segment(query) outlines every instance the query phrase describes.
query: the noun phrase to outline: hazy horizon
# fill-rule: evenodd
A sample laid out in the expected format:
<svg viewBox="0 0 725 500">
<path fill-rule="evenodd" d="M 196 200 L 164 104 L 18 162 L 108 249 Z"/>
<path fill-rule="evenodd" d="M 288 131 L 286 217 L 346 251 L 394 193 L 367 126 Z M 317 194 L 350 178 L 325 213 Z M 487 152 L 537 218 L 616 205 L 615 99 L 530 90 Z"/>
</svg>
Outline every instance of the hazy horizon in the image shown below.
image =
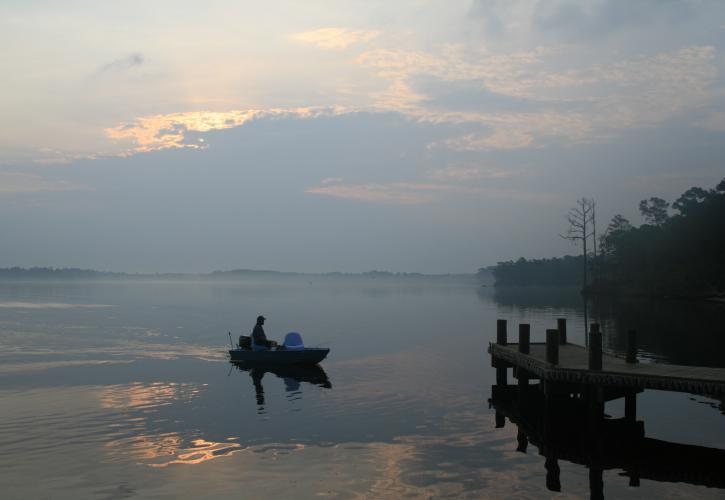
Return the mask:
<svg viewBox="0 0 725 500">
<path fill-rule="evenodd" d="M 582 196 L 596 200 L 599 229 L 618 213 L 639 224 L 638 200 L 656 196 L 672 201 L 690 186 L 710 188 L 725 176 L 725 59 L 725 4 L 714 1 L 568 2 L 519 1 L 295 3 L 162 2 L 4 2 L 0 9 L 0 55 L 5 69 L 0 104 L 0 229 L 3 245 L 0 267 L 53 266 L 144 273 L 194 272 L 244 268 L 316 273 L 384 270 L 432 274 L 471 273 L 500 261 L 576 254 L 578 250 L 562 238 L 567 210 Z"/>
<path fill-rule="evenodd" d="M 151 272 L 123 271 L 108 269 L 98 269 L 40 266 L 26 267 L 10 266 L 8 267 L 0 267 L 0 278 L 7 277 L 2 275 L 3 271 L 19 270 L 24 276 L 30 276 L 34 272 L 42 274 L 43 272 L 64 274 L 71 279 L 74 271 L 82 273 L 90 272 L 105 275 L 118 275 L 122 277 L 181 276 L 189 276 L 231 278 L 236 274 L 262 275 L 268 275 L 272 277 L 279 276 L 288 276 L 355 277 L 386 277 L 401 278 L 412 277 L 433 278 L 456 277 L 474 278 L 479 276 L 479 270 L 463 273 L 430 273 L 406 272 L 384 269 L 374 269 L 358 272 L 345 272 L 341 271 L 319 272 L 294 271 L 279 269 L 216 269 L 205 271 L 191 272 L 187 271 Z"/>
</svg>

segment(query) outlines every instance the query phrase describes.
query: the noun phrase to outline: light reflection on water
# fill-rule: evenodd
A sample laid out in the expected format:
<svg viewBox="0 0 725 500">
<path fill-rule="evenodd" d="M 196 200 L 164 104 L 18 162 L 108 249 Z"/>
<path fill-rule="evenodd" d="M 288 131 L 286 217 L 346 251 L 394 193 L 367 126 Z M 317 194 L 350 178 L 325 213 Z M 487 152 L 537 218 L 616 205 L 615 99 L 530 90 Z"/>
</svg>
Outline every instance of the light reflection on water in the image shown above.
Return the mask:
<svg viewBox="0 0 725 500">
<path fill-rule="evenodd" d="M 497 319 L 531 323 L 534 338 L 553 326 L 557 317 L 568 316 L 571 340 L 582 342 L 585 321 L 576 296 L 566 293 L 541 298 L 520 293 L 507 296 L 466 283 L 385 283 L 333 281 L 309 284 L 305 282 L 253 284 L 215 283 L 104 283 L 0 285 L 0 304 L 35 303 L 39 306 L 0 307 L 0 399 L 3 408 L 0 423 L 0 485 L 10 498 L 54 495 L 59 497 L 178 496 L 284 496 L 383 497 L 539 497 L 546 494 L 543 460 L 536 452 L 516 453 L 516 433 L 511 426 L 497 430 L 486 402 L 494 378 L 485 349 Z M 333 351 L 320 370 L 300 372 L 239 369 L 226 361 L 227 331 L 247 334 L 259 312 L 269 317 L 267 332 L 274 339 L 291 330 L 301 330 L 308 344 L 328 343 Z M 725 447 L 725 428 L 718 410 L 682 395 L 657 396 L 646 397 L 640 409 L 648 428 L 677 439 Z M 716 498 L 719 492 L 688 485 L 646 484 L 633 491 L 611 470 L 605 474 L 606 490 L 619 497 L 652 496 L 663 493 Z M 620 309 L 592 308 L 592 317 L 609 326 L 609 350 L 619 350 L 618 320 L 637 318 Z M 577 496 L 588 493 L 586 469 L 562 462 L 564 491 Z M 663 361 L 683 356 L 645 331 L 648 348 L 641 353 Z M 667 419 L 657 418 L 664 404 L 668 409 Z"/>
</svg>

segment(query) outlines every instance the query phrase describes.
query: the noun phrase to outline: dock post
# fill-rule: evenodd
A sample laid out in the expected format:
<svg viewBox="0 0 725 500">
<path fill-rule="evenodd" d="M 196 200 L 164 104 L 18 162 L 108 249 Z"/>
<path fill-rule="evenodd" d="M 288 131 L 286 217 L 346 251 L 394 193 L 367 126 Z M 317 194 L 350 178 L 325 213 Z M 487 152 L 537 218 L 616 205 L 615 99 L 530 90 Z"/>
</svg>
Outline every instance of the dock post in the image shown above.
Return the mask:
<svg viewBox="0 0 725 500">
<path fill-rule="evenodd" d="M 637 393 L 633 391 L 625 396 L 625 419 L 632 422 L 636 420 L 636 399 Z"/>
<path fill-rule="evenodd" d="M 500 359 L 495 361 L 496 371 L 496 385 L 503 386 L 507 385 L 507 363 Z M 507 345 L 507 320 L 503 319 L 497 319 L 497 344 L 505 346 Z"/>
<path fill-rule="evenodd" d="M 557 327 L 559 332 L 560 340 L 561 345 L 567 344 L 567 322 L 566 318 L 557 318 Z"/>
<path fill-rule="evenodd" d="M 530 354 L 530 324 L 519 324 L 519 337 L 518 341 L 519 345 L 518 347 L 518 351 L 524 354 Z"/>
<path fill-rule="evenodd" d="M 530 354 L 530 324 L 521 324 L 519 324 L 518 347 L 518 351 L 523 354 Z M 516 371 L 516 377 L 518 380 L 519 390 L 519 394 L 522 395 L 522 387 L 528 385 L 529 381 L 529 373 L 523 368 L 519 367 Z"/>
<path fill-rule="evenodd" d="M 522 430 L 519 426 L 518 428 L 517 437 L 517 447 L 516 451 L 526 454 L 528 445 L 528 438 L 526 434 Z"/>
<path fill-rule="evenodd" d="M 630 330 L 627 332 L 626 343 L 626 363 L 637 363 L 637 355 L 636 334 L 636 330 Z"/>
<path fill-rule="evenodd" d="M 508 384 L 507 377 L 507 367 L 502 360 L 498 360 L 496 370 L 496 384 L 499 386 L 505 386 Z"/>
<path fill-rule="evenodd" d="M 501 412 L 497 411 L 495 413 L 495 428 L 504 428 L 505 426 L 505 417 Z"/>
<path fill-rule="evenodd" d="M 602 335 L 598 323 L 592 323 L 590 327 L 589 337 L 588 358 L 588 368 L 591 370 L 602 370 Z"/>
<path fill-rule="evenodd" d="M 604 500 L 603 468 L 598 459 L 596 462 L 589 466 L 589 475 L 590 497 L 591 500 Z"/>
<path fill-rule="evenodd" d="M 525 354 L 530 354 L 530 324 L 519 324 L 518 352 Z M 528 385 L 529 381 L 529 375 L 527 371 L 519 367 L 516 372 L 516 376 L 518 380 L 519 390 L 519 394 L 522 395 L 522 387 Z"/>
<path fill-rule="evenodd" d="M 545 457 L 546 481 L 546 486 L 548 490 L 555 492 L 561 492 L 560 469 L 557 458 L 551 455 Z"/>
<path fill-rule="evenodd" d="M 505 346 L 507 345 L 507 320 L 503 319 L 497 319 L 497 344 Z"/>
<path fill-rule="evenodd" d="M 559 334 L 558 330 L 554 329 L 546 329 L 546 362 L 555 365 L 559 364 Z"/>
</svg>

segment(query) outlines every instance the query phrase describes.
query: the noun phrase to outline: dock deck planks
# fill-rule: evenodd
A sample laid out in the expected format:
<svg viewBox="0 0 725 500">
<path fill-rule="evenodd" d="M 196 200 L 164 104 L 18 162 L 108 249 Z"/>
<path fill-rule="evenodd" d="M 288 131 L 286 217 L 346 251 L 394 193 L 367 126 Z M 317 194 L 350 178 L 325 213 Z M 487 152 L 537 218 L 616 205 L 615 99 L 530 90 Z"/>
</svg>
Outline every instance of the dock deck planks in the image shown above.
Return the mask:
<svg viewBox="0 0 725 500">
<path fill-rule="evenodd" d="M 530 354 L 518 353 L 518 344 L 512 343 L 505 345 L 490 343 L 489 350 L 493 361 L 499 360 L 527 371 L 541 379 L 559 382 L 570 382 L 591 385 L 615 386 L 642 389 L 651 389 L 712 395 L 725 395 L 725 369 L 717 368 L 673 365 L 657 363 L 626 363 L 625 359 L 603 353 L 601 370 L 588 370 L 588 350 L 584 347 L 570 343 L 559 345 L 559 363 L 555 365 L 546 362 L 546 345 L 542 343 L 530 343 Z"/>
</svg>

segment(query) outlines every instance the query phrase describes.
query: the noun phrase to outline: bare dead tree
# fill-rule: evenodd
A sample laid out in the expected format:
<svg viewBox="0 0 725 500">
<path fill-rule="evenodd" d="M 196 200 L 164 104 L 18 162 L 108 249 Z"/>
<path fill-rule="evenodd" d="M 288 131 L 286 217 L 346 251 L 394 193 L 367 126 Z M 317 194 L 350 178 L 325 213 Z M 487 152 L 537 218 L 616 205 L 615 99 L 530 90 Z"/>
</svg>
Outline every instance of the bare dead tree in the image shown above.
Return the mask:
<svg viewBox="0 0 725 500">
<path fill-rule="evenodd" d="M 569 228 L 565 234 L 560 236 L 575 243 L 581 242 L 583 253 L 583 289 L 586 289 L 588 272 L 588 239 L 596 233 L 591 229 L 595 227 L 595 204 L 592 199 L 582 198 L 576 201 L 576 207 L 570 209 L 566 218 L 569 224 Z"/>
<path fill-rule="evenodd" d="M 594 261 L 597 262 L 597 244 L 596 221 L 596 203 L 591 199 L 592 208 L 592 212 L 591 216 L 592 226 L 593 232 L 592 230 L 593 244 L 593 253 Z"/>
<path fill-rule="evenodd" d="M 591 218 L 592 224 L 593 262 L 594 264 L 592 268 L 592 278 L 595 282 L 599 277 L 600 263 L 597 257 L 598 246 L 597 243 L 596 218 L 596 204 L 592 199 L 592 211 Z"/>
</svg>

